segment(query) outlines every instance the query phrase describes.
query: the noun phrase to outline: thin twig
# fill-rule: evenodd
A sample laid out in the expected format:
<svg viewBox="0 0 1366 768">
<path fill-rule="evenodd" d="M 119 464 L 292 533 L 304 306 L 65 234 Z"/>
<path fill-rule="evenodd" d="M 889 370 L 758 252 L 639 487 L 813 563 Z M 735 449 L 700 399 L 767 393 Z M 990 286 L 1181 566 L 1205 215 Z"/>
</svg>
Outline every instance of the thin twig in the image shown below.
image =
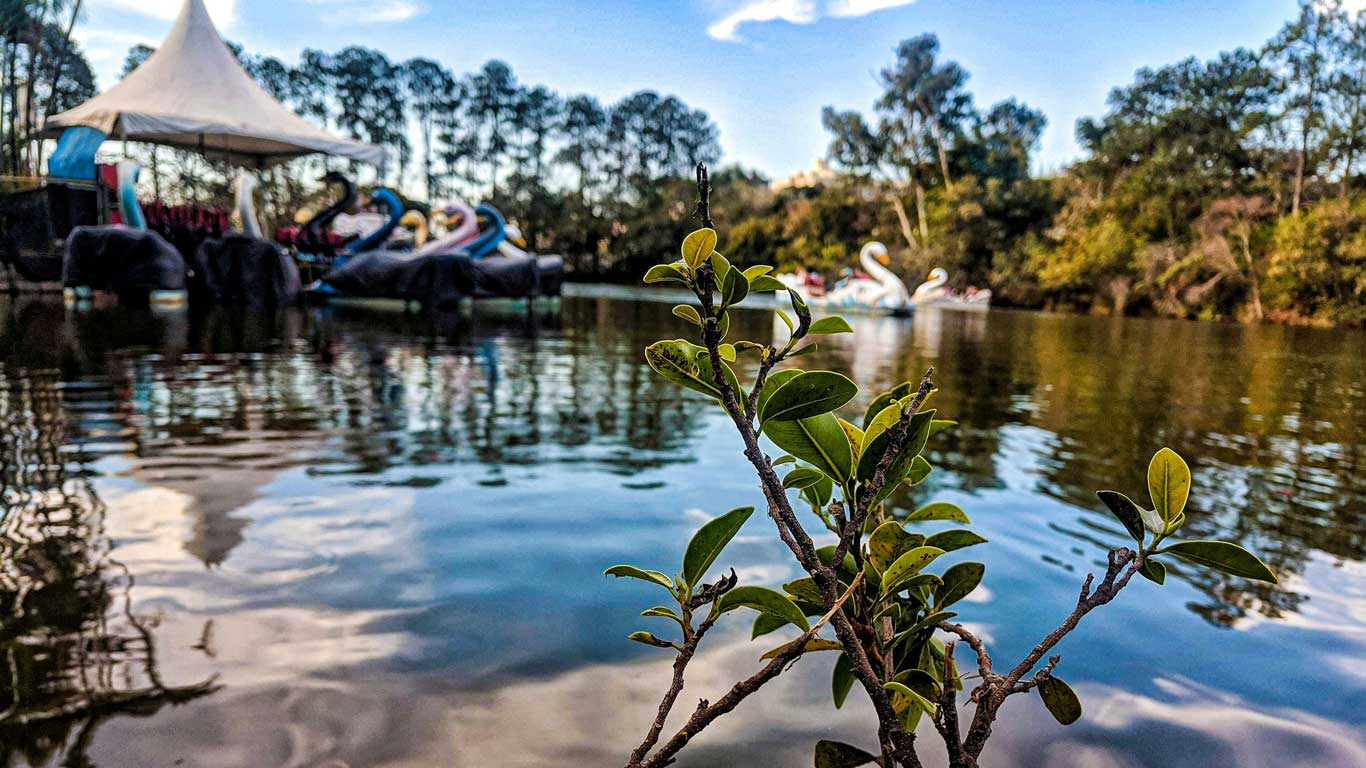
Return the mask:
<svg viewBox="0 0 1366 768">
<path fill-rule="evenodd" d="M 794 661 L 806 652 L 806 645 L 836 614 L 862 581 L 862 574 L 858 574 L 854 581 L 830 609 L 807 631 L 786 645 L 763 667 L 753 675 L 737 683 L 720 699 L 713 703 L 702 702 L 686 723 L 672 738 L 646 759 L 638 759 L 634 754 L 627 768 L 656 768 L 669 764 L 675 755 L 694 737 L 718 717 L 731 711 L 750 695 L 775 678 Z"/>
</svg>

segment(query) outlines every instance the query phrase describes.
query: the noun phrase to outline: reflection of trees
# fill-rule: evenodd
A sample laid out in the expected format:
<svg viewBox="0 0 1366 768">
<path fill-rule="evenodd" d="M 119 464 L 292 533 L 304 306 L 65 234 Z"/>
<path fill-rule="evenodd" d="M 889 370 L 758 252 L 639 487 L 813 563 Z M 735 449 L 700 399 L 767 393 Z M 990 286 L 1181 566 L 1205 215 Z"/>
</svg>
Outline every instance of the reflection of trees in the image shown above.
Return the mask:
<svg viewBox="0 0 1366 768">
<path fill-rule="evenodd" d="M 374 474 L 395 467 L 466 461 L 498 466 L 585 461 L 623 475 L 689 459 L 685 449 L 699 425 L 700 401 L 678 399 L 670 385 L 649 373 L 640 356 L 647 337 L 662 324 L 655 305 L 612 305 L 610 316 L 599 314 L 596 302 L 566 301 L 560 313 L 568 332 L 510 332 L 477 327 L 435 339 L 386 334 L 373 328 L 334 317 L 321 334 L 329 355 L 330 378 L 336 388 L 323 405 L 333 411 L 351 467 L 340 471 Z M 632 311 L 649 317 L 623 317 Z"/>
<path fill-rule="evenodd" d="M 1362 336 L 1288 328 L 1249 328 L 1175 322 L 1051 321 L 1059 328 L 1035 335 L 1032 352 L 1040 388 L 1034 398 L 1042 405 L 1033 422 L 1055 434 L 1044 463 L 1043 490 L 1076 505 L 1096 510 L 1092 489 L 1111 484 L 1144 499 L 1141 471 L 1154 450 L 1169 444 L 1187 456 L 1195 475 L 1191 521 L 1182 534 L 1188 538 L 1225 538 L 1252 546 L 1284 578 L 1302 572 L 1315 549 L 1335 558 L 1359 560 L 1366 556 L 1366 469 L 1359 437 L 1366 432 L 1365 349 Z M 1282 588 L 1258 585 L 1177 564 L 1183 575 L 1209 597 L 1209 602 L 1191 608 L 1216 623 L 1229 623 L 1250 611 L 1273 617 L 1296 607 L 1301 597 Z"/>
<path fill-rule="evenodd" d="M 496 476 L 502 467 L 554 463 L 586 463 L 622 475 L 692 459 L 688 447 L 700 426 L 701 400 L 677 398 L 677 391 L 644 367 L 640 349 L 671 319 L 667 306 L 566 301 L 562 313 L 571 331 L 561 332 L 558 318 L 514 313 L 418 317 L 392 313 L 294 310 L 273 315 L 254 315 L 215 310 L 180 323 L 110 314 L 66 317 L 59 304 L 33 304 L 24 317 L 0 327 L 0 337 L 14 361 L 62 369 L 67 380 L 81 383 L 85 395 L 66 404 L 100 433 L 101 448 L 131 458 L 128 473 L 141 482 L 184 493 L 193 529 L 185 548 L 208 565 L 220 563 L 242 540 L 249 521 L 236 515 L 283 471 L 303 466 L 313 473 L 352 475 L 357 483 L 434 484 L 442 478 L 422 475 L 421 467 L 466 463 L 487 465 Z M 376 476 L 399 468 L 419 470 L 402 480 Z M 25 334 L 48 339 L 31 344 Z M 494 476 L 479 482 L 506 482 Z"/>
<path fill-rule="evenodd" d="M 926 311 L 891 332 L 882 332 L 892 321 L 855 318 L 856 340 L 839 344 L 812 365 L 854 371 L 870 391 L 917 378 L 928 364 L 936 365 L 939 390 L 932 404 L 961 425 L 935 438 L 929 451 L 937 473 L 912 495 L 896 495 L 892 502 L 909 507 L 939 489 L 999 487 L 1007 463 L 1023 464 L 1039 478 L 1037 490 L 1089 511 L 1081 525 L 1067 528 L 1069 534 L 1112 543 L 1123 538 L 1093 495 L 1096 489 L 1113 488 L 1145 500 L 1144 471 L 1154 450 L 1169 444 L 1188 458 L 1194 471 L 1193 513 L 1185 537 L 1238 540 L 1259 552 L 1284 577 L 1301 573 L 1315 550 L 1337 559 L 1361 560 L 1366 554 L 1366 413 L 1366 337 L 1356 332 L 994 312 L 984 315 Z M 1201 590 L 1209 599 L 1190 608 L 1216 623 L 1229 623 L 1250 611 L 1274 617 L 1303 600 L 1286 584 L 1272 588 L 1177 563 L 1171 569 Z"/>
<path fill-rule="evenodd" d="M 0 764 L 45 763 L 55 754 L 64 753 L 64 765 L 88 765 L 84 753 L 100 721 L 126 713 L 151 714 L 167 704 L 189 701 L 217 689 L 212 679 L 190 686 L 169 686 L 159 676 L 153 624 L 133 611 L 131 574 L 109 555 L 111 544 L 104 530 L 105 509 L 87 478 L 67 471 L 68 460 L 81 458 L 66 443 L 65 421 L 55 372 L 16 371 L 0 390 L 0 618 Z"/>
</svg>

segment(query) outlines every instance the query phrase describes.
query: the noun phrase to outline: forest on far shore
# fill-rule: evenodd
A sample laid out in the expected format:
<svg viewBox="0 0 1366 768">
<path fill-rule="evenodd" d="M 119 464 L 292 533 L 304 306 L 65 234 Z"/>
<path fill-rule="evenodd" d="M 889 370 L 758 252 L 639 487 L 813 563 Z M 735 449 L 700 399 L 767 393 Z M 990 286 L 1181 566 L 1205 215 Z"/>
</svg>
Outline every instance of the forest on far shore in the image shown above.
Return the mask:
<svg viewBox="0 0 1366 768">
<path fill-rule="evenodd" d="M 881 70 L 882 96 L 863 111 L 826 110 L 818 116 L 831 137 L 825 165 L 785 180 L 770 180 L 732 164 L 715 170 L 713 209 L 726 255 L 736 263 L 816 268 L 831 273 L 854 264 L 863 241 L 876 238 L 891 247 L 895 267 L 913 287 L 934 266 L 947 268 L 954 286 L 990 287 L 1002 305 L 1193 318 L 1343 324 L 1366 324 L 1366 14 L 1352 17 L 1335 2 L 1307 2 L 1263 45 L 1136 72 L 1132 82 L 1112 89 L 1105 114 L 1080 120 L 1075 130 L 1085 156 L 1059 173 L 1041 177 L 1029 165 L 1048 118 L 1017 99 L 981 106 L 973 99 L 968 76 L 928 33 L 902 41 Z M 643 90 L 611 104 L 518 81 L 509 64 L 493 60 L 478 71 L 458 76 L 430 58 L 395 62 L 379 51 L 352 46 L 332 54 L 305 49 L 296 65 L 234 49 L 248 71 L 268 91 L 313 121 L 346 135 L 389 147 L 393 161 L 381 183 L 401 188 L 418 205 L 453 197 L 492 202 L 520 224 L 536 249 L 564 253 L 577 279 L 635 280 L 691 230 L 691 166 L 720 161 L 719 130 L 706 113 L 676 97 Z M 70 3 L 3 0 L 0 28 L 0 176 L 31 173 L 42 166 L 43 146 L 32 126 L 95 93 L 90 67 L 69 34 L 78 17 Z M 184 151 L 139 147 L 148 197 L 227 202 L 231 185 L 225 172 Z M 322 199 L 317 181 L 327 161 L 313 157 L 263 175 L 262 217 L 276 224 Z M 140 45 L 129 52 L 126 72 L 153 52 Z"/>
</svg>

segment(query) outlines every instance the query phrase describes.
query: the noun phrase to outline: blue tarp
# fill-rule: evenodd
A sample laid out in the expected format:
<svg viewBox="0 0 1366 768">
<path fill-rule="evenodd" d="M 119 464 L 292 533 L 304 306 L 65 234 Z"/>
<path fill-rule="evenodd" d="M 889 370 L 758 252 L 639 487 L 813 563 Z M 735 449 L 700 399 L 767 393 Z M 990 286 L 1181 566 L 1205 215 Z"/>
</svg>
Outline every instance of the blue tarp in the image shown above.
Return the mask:
<svg viewBox="0 0 1366 768">
<path fill-rule="evenodd" d="M 48 173 L 50 177 L 93 181 L 96 175 L 95 156 L 99 147 L 107 139 L 107 134 L 94 128 L 79 126 L 65 129 L 60 137 L 55 151 L 48 161 Z"/>
</svg>

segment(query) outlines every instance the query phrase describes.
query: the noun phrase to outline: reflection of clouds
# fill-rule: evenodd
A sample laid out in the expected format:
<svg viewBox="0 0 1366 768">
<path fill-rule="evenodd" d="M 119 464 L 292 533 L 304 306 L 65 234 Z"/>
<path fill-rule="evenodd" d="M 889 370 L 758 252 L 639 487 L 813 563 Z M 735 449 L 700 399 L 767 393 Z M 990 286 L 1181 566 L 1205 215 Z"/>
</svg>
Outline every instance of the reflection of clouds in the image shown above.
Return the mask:
<svg viewBox="0 0 1366 768">
<path fill-rule="evenodd" d="M 461 688 L 458 682 L 387 676 L 328 682 L 315 678 L 294 679 L 285 689 L 272 677 L 256 678 L 230 688 L 216 706 L 179 708 L 152 721 L 130 719 L 110 724 L 110 732 L 126 737 L 105 742 L 125 744 L 122 764 L 134 764 L 141 751 L 174 733 L 174 742 L 201 766 L 370 764 L 535 767 L 618 764 L 643 735 L 669 677 L 672 655 L 660 652 L 633 662 L 584 666 L 545 678 L 515 681 L 491 690 Z M 1245 700 L 1184 679 L 1157 679 L 1158 698 L 1091 683 L 1077 686 L 1087 712 L 1080 723 L 1065 729 L 1054 723 L 1032 695 L 1019 697 L 998 723 L 985 757 L 992 765 L 1095 768 L 1152 765 L 1174 768 L 1313 766 L 1331 768 L 1366 765 L 1366 747 L 1352 727 L 1287 708 L 1259 708 Z M 816 739 L 833 738 L 869 747 L 875 743 L 872 714 L 857 690 L 843 710 L 832 709 L 827 679 L 834 654 L 811 654 L 710 728 L 684 751 L 679 766 L 755 765 L 808 766 Z M 714 699 L 759 666 L 758 654 L 779 642 L 750 642 L 724 626 L 691 664 L 687 684 L 664 738 L 679 727 L 697 698 Z M 923 722 L 919 742 L 927 766 L 944 765 L 937 738 Z M 265 615 L 252 618 L 272 627 L 283 620 L 301 630 L 321 617 Z M 307 672 L 326 669 L 317 659 L 336 651 L 311 647 L 298 655 Z M 227 642 L 230 657 L 260 638 L 246 633 Z"/>
<path fill-rule="evenodd" d="M 1184 681 L 1166 681 L 1163 689 L 1177 697 L 1176 701 L 1167 702 L 1109 687 L 1082 685 L 1079 692 L 1095 728 L 1134 734 L 1145 729 L 1193 732 L 1204 739 L 1182 739 L 1194 748 L 1169 754 L 1163 762 L 1170 766 L 1215 764 L 1204 751 L 1219 754 L 1218 764 L 1241 766 L 1282 766 L 1288 764 L 1326 766 L 1366 766 L 1366 743 L 1361 742 L 1361 732 L 1343 724 L 1290 708 L 1259 708 L 1239 697 Z M 1107 749 L 1112 754 L 1124 753 L 1122 740 Z M 1125 737 L 1117 734 L 1117 741 Z"/>
<path fill-rule="evenodd" d="M 1355 561 L 1330 561 L 1323 553 L 1311 552 L 1302 573 L 1289 573 L 1282 578 L 1281 589 L 1303 596 L 1303 601 L 1294 612 L 1286 612 L 1273 620 L 1256 613 L 1248 613 L 1233 626 L 1246 631 L 1265 624 L 1276 624 L 1343 637 L 1350 636 L 1366 642 L 1366 563 Z"/>
<path fill-rule="evenodd" d="M 454 742 L 461 745 L 456 766 L 516 765 L 520 766 L 617 765 L 644 734 L 669 678 L 672 655 L 661 653 L 638 663 L 586 666 L 549 679 L 519 682 L 478 697 L 460 697 L 450 716 Z M 832 708 L 827 685 L 834 654 L 812 654 L 717 722 L 683 752 L 682 765 L 807 765 L 818 738 L 843 738 L 854 743 L 876 744 L 870 708 L 853 698 L 841 711 Z M 689 667 L 687 686 L 667 725 L 664 739 L 681 726 L 699 696 L 715 700 L 739 679 L 760 668 L 759 654 L 780 641 L 771 636 L 752 643 L 733 635 L 714 638 L 723 641 L 701 651 Z M 528 739 L 516 724 L 529 721 L 538 723 L 535 739 Z"/>
<path fill-rule="evenodd" d="M 314 674 L 345 674 L 363 665 L 395 661 L 415 656 L 422 651 L 422 640 L 409 632 L 385 628 L 418 610 L 344 610 L 321 606 L 292 606 L 217 612 L 212 615 L 212 628 L 205 633 L 203 616 L 180 614 L 165 615 L 157 631 L 163 648 L 163 672 L 173 680 L 195 679 L 216 673 L 233 687 L 275 684 L 290 685 L 301 683 Z M 182 650 L 204 645 L 209 654 Z"/>
</svg>

